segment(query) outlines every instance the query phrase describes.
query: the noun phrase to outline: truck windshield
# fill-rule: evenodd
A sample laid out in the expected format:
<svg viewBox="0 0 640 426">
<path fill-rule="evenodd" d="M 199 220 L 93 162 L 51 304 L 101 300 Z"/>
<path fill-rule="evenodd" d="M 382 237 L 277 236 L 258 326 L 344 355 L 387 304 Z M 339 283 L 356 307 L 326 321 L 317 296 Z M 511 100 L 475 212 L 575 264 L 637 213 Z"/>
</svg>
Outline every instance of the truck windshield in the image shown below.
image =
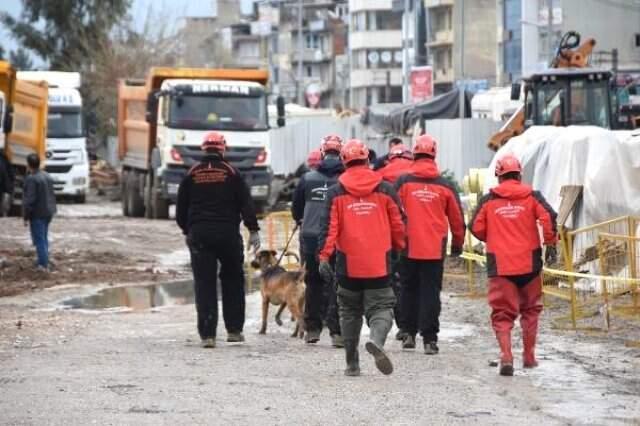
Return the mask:
<svg viewBox="0 0 640 426">
<path fill-rule="evenodd" d="M 229 130 L 254 131 L 267 129 L 267 110 L 265 96 L 240 96 L 182 95 L 171 98 L 169 112 L 169 127 L 178 128 L 208 130 Z"/>
<path fill-rule="evenodd" d="M 47 138 L 80 138 L 84 136 L 83 131 L 83 123 L 81 110 L 77 109 L 50 109 L 48 113 L 48 121 Z"/>
</svg>

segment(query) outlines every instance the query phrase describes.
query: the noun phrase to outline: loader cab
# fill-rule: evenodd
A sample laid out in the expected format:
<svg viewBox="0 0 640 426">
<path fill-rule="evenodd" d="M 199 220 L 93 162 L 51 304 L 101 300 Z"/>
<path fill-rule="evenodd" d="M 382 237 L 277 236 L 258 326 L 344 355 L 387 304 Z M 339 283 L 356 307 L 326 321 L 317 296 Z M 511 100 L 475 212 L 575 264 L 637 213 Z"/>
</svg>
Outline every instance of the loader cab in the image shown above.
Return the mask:
<svg viewBox="0 0 640 426">
<path fill-rule="evenodd" d="M 524 79 L 525 107 L 525 127 L 536 125 L 552 126 L 591 125 L 610 129 L 614 120 L 612 109 L 612 102 L 610 84 L 612 74 L 607 71 L 592 69 L 570 69 L 553 69 L 543 72 L 534 74 Z"/>
</svg>

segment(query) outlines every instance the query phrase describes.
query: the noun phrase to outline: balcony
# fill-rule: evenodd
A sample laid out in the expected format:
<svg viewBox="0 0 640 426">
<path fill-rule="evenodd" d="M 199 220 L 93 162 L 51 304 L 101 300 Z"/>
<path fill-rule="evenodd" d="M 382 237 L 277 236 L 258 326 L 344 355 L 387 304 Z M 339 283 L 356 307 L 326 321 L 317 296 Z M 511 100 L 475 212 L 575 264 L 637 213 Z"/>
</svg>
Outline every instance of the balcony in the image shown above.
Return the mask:
<svg viewBox="0 0 640 426">
<path fill-rule="evenodd" d="M 380 31 L 370 31 L 352 32 L 350 35 L 349 44 L 352 50 L 365 49 L 397 49 L 402 47 L 402 32 L 399 30 L 382 30 Z"/>
<path fill-rule="evenodd" d="M 331 52 L 327 52 L 320 49 L 304 49 L 302 55 L 302 59 L 303 63 L 308 62 L 313 63 L 330 61 L 332 58 Z M 296 49 L 292 53 L 292 62 L 297 63 L 301 55 Z"/>
<path fill-rule="evenodd" d="M 454 0 L 424 0 L 424 4 L 425 8 L 448 7 L 452 7 L 454 4 Z"/>
<path fill-rule="evenodd" d="M 427 47 L 434 47 L 452 45 L 454 38 L 453 30 L 449 29 L 445 30 L 439 30 L 435 31 L 435 32 L 427 43 Z"/>
<path fill-rule="evenodd" d="M 434 83 L 436 84 L 449 83 L 453 83 L 454 77 L 453 68 L 439 68 L 436 66 L 434 70 Z"/>
<path fill-rule="evenodd" d="M 360 69 L 358 70 L 352 70 L 350 78 L 350 84 L 352 88 L 379 86 L 386 86 L 387 80 L 387 69 Z M 390 73 L 390 85 L 397 86 L 402 84 L 402 69 L 393 68 L 389 69 Z"/>
</svg>

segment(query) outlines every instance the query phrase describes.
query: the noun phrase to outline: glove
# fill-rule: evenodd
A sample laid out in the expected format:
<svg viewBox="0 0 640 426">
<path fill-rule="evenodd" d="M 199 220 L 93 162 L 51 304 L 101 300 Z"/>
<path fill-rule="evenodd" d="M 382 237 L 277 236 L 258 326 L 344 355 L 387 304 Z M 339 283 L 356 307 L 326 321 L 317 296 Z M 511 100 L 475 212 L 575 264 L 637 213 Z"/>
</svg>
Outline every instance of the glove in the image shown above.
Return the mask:
<svg viewBox="0 0 640 426">
<path fill-rule="evenodd" d="M 557 263 L 557 250 L 555 246 L 548 245 L 547 247 L 546 245 L 545 258 L 545 264 L 548 265 L 552 265 L 556 263 Z"/>
<path fill-rule="evenodd" d="M 258 231 L 253 231 L 250 233 L 249 240 L 249 245 L 252 249 L 254 253 L 258 251 L 261 245 L 260 236 Z"/>
<path fill-rule="evenodd" d="M 463 249 L 461 246 L 451 246 L 451 249 L 450 256 L 456 258 L 460 257 L 462 255 Z"/>
<path fill-rule="evenodd" d="M 324 281 L 328 283 L 332 283 L 334 279 L 334 272 L 329 262 L 325 261 L 321 261 L 318 269 L 320 274 Z"/>
</svg>

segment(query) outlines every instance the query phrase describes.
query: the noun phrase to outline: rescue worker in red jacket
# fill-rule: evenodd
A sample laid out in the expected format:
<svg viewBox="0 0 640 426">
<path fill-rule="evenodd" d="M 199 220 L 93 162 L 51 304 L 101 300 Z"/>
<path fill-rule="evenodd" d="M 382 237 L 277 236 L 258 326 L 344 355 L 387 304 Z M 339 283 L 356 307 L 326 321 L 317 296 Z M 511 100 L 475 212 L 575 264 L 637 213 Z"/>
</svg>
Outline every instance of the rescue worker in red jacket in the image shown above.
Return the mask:
<svg viewBox="0 0 640 426">
<path fill-rule="evenodd" d="M 389 152 L 387 164 L 383 167 L 377 170 L 377 171 L 385 181 L 394 184 L 400 176 L 406 174 L 413 163 L 413 157 L 411 151 L 407 149 L 404 145 L 400 144 L 398 145 L 394 145 Z"/>
<path fill-rule="evenodd" d="M 462 252 L 466 227 L 458 194 L 448 181 L 442 178 L 435 160 L 437 148 L 436 141 L 429 135 L 418 136 L 413 152 L 415 161 L 408 174 L 399 178 L 396 184 L 396 188 L 407 217 L 408 246 L 405 258 L 401 262 L 402 285 L 401 302 L 403 318 L 402 322 L 406 335 L 403 340 L 403 348 L 412 349 L 416 347 L 415 336 L 418 331 L 422 334 L 425 354 L 434 355 L 438 353 L 439 316 L 441 309 L 440 293 L 442 288 L 443 274 L 449 228 L 452 235 L 451 252 L 452 256 L 459 256 Z"/>
<path fill-rule="evenodd" d="M 322 232 L 320 237 L 319 270 L 328 282 L 332 279 L 334 272 L 329 262 L 332 255 L 336 252 L 336 271 L 338 286 L 337 294 L 342 334 L 345 348 L 347 368 L 344 373 L 349 376 L 360 375 L 358 348 L 363 313 L 366 318 L 370 331 L 370 339 L 364 347 L 374 358 L 377 368 L 384 374 L 392 374 L 393 366 L 383 347 L 393 322 L 393 310 L 396 300 L 389 283 L 392 252 L 403 250 L 405 246 L 405 230 L 400 203 L 392 186 L 382 180 L 380 176 L 369 168 L 368 159 L 369 150 L 360 140 L 352 139 L 345 144 L 341 151 L 341 158 L 346 168 L 336 184 L 329 189 Z"/>
<path fill-rule="evenodd" d="M 539 225 L 542 229 L 543 242 L 546 246 L 546 263 L 554 263 L 556 255 L 555 245 L 557 241 L 556 213 L 539 192 L 521 182 L 521 164 L 515 156 L 508 154 L 497 160 L 495 173 L 499 180 L 499 185 L 491 189 L 489 194 L 481 199 L 471 221 L 471 232 L 480 240 L 486 242 L 487 269 L 489 278 L 488 301 L 492 309 L 491 321 L 501 352 L 499 373 L 504 376 L 512 376 L 514 371 L 511 347 L 511 330 L 519 314 L 523 340 L 523 368 L 536 368 L 535 348 L 539 316 L 543 307 L 541 299 L 542 293 L 541 271 L 543 267 Z"/>
<path fill-rule="evenodd" d="M 395 184 L 398 178 L 408 172 L 413 163 L 413 156 L 410 150 L 405 147 L 401 142 L 390 147 L 387 163 L 377 171 L 383 179 L 391 184 Z M 397 302 L 394 308 L 394 317 L 399 330 L 396 336 L 396 340 L 403 340 L 406 335 L 405 328 L 402 323 L 403 319 L 400 296 L 401 294 L 401 281 L 399 275 L 399 259 L 394 259 L 394 270 L 392 274 L 392 287 L 397 298 Z"/>
</svg>

